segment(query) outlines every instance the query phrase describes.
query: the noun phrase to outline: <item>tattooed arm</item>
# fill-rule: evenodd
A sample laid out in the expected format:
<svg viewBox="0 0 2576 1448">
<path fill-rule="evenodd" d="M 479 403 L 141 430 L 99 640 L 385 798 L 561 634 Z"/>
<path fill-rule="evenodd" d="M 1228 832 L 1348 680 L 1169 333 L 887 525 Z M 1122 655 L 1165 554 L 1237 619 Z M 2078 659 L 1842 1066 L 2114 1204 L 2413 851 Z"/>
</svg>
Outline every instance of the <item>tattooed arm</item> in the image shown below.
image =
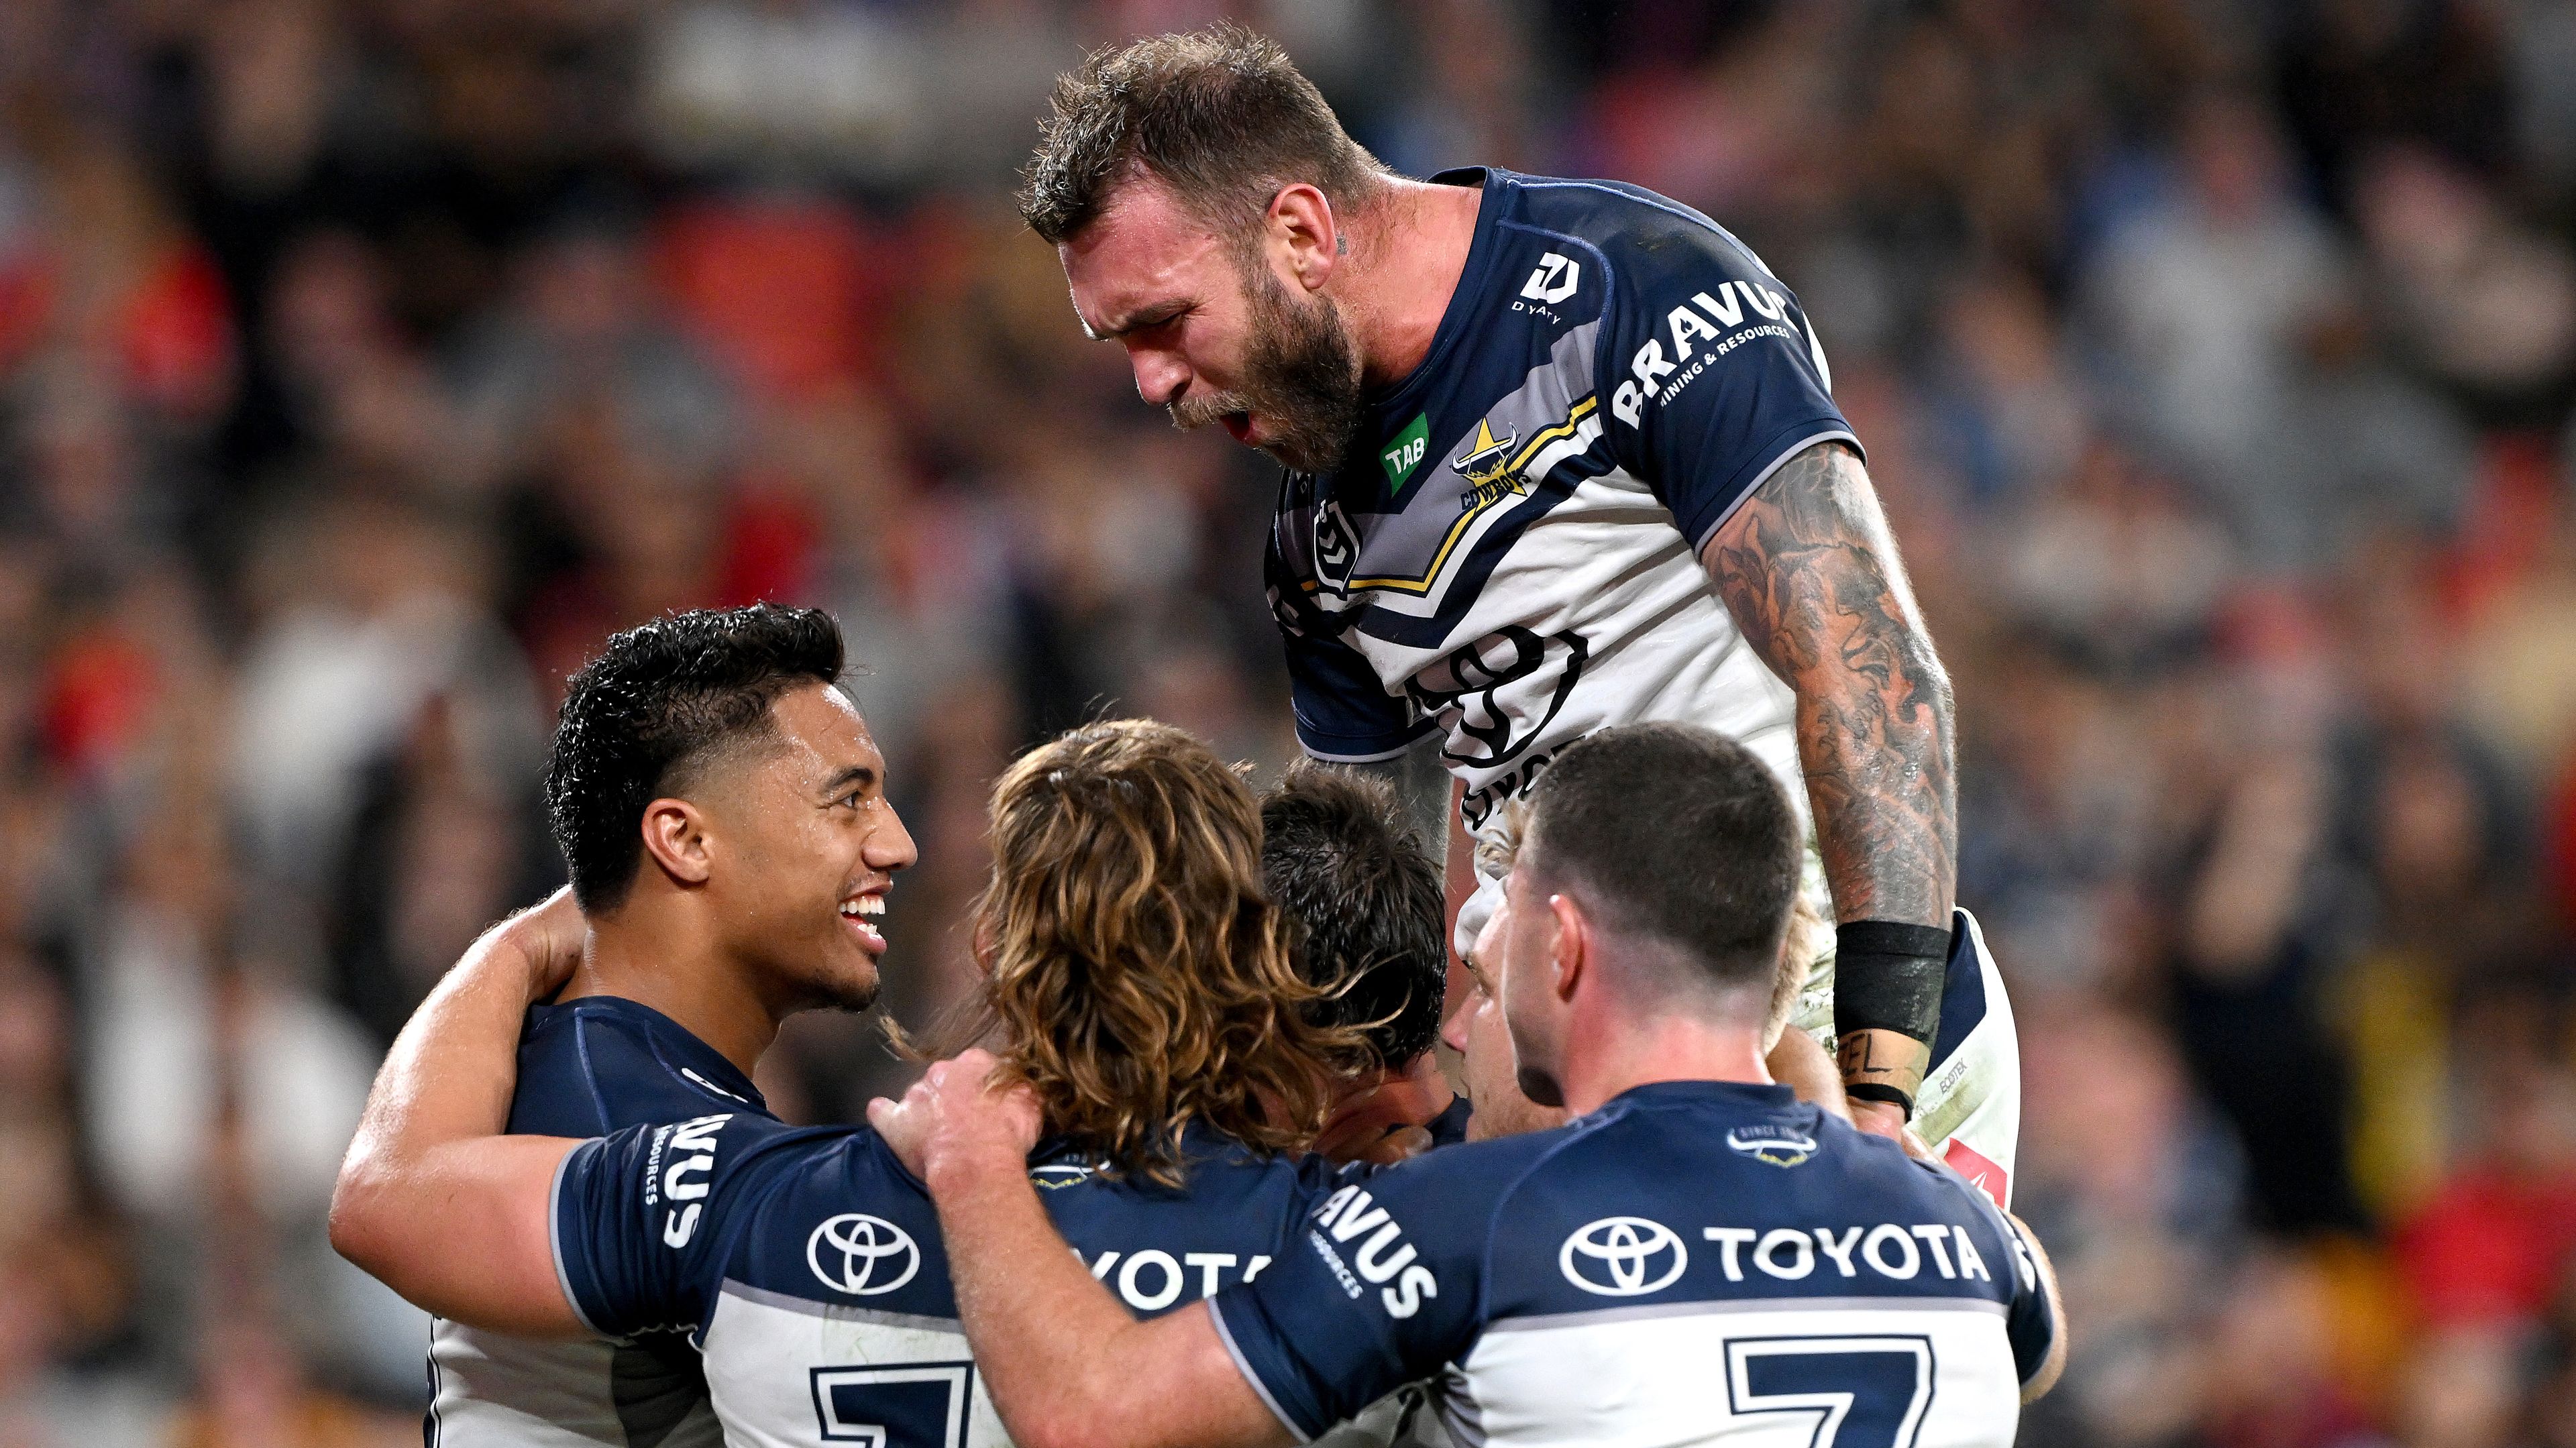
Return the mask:
<svg viewBox="0 0 2576 1448">
<path fill-rule="evenodd" d="M 1880 920 L 1948 929 L 1955 885 L 1956 827 L 1952 697 L 1948 680 L 1922 622 L 1883 514 L 1860 458 L 1844 445 L 1827 441 L 1801 452 L 1772 475 L 1708 541 L 1701 559 L 1752 648 L 1796 693 L 1797 736 L 1823 862 L 1840 922 Z M 1845 1082 L 1892 1085 L 1912 1096 L 1919 1089 L 1929 1047 L 1894 1030 L 1849 1032 L 1837 1048 Z M 1854 1100 L 1854 1116 L 1865 1126 L 1893 1136 L 1903 1119 L 1892 1105 Z"/>
</svg>

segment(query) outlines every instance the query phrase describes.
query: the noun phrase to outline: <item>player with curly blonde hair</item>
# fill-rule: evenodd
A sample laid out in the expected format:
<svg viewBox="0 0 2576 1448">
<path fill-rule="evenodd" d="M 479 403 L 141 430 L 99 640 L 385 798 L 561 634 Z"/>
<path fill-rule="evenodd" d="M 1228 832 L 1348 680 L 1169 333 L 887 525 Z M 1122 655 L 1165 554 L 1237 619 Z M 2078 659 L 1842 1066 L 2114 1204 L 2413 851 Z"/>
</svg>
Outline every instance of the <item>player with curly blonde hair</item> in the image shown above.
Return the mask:
<svg viewBox="0 0 2576 1448">
<path fill-rule="evenodd" d="M 1365 1062 L 1360 1032 L 1320 1024 L 1303 1007 L 1331 993 L 1298 973 L 1289 923 L 1264 892 L 1260 806 L 1240 775 L 1184 730 L 1147 720 L 1116 720 L 1080 727 L 1023 755 L 996 781 L 991 800 L 993 872 L 971 913 L 983 981 L 945 1037 L 992 1041 L 1010 1076 L 1035 1090 L 1051 1131 L 1121 1169 L 1177 1186 L 1180 1143 L 1194 1123 L 1262 1151 L 1300 1150 L 1313 1138 L 1336 1094 L 1338 1077 Z"/>
</svg>

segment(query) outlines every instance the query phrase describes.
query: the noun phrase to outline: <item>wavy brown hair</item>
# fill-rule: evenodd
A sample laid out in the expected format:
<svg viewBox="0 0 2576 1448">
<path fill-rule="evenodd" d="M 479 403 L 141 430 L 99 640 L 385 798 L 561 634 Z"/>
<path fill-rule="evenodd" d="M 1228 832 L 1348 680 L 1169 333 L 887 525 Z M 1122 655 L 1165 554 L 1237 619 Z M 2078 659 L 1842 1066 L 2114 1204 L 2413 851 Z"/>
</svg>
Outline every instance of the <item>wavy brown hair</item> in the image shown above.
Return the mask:
<svg viewBox="0 0 2576 1448">
<path fill-rule="evenodd" d="M 1260 809 L 1242 778 L 1189 733 L 1151 721 L 1119 720 L 1080 727 L 1022 756 L 996 781 L 991 802 L 993 875 L 971 912 L 986 976 L 966 1020 L 1000 1055 L 1004 1073 L 1036 1091 L 1048 1130 L 1098 1153 L 1112 1168 L 1178 1184 L 1181 1131 L 1195 1121 L 1261 1151 L 1302 1150 L 1323 1124 L 1337 1077 L 1366 1054 L 1358 1032 L 1311 1024 L 1301 1008 L 1327 993 L 1300 978 L 1289 925 L 1263 891 Z"/>
</svg>

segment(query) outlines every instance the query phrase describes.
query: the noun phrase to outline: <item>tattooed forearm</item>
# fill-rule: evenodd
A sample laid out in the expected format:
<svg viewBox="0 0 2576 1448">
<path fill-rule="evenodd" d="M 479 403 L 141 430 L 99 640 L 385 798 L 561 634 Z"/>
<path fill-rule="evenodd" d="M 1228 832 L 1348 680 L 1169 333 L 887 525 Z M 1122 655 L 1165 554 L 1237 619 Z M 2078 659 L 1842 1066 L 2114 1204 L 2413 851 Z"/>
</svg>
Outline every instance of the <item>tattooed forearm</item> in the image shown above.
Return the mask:
<svg viewBox="0 0 2576 1448">
<path fill-rule="evenodd" d="M 1824 865 L 1840 921 L 1875 919 L 1948 927 L 1955 883 L 1956 827 L 1951 688 L 1917 611 L 1883 515 L 1859 457 L 1839 443 L 1808 448 L 1779 469 L 1707 543 L 1702 560 L 1751 646 L 1796 693 L 1798 741 Z"/>
</svg>

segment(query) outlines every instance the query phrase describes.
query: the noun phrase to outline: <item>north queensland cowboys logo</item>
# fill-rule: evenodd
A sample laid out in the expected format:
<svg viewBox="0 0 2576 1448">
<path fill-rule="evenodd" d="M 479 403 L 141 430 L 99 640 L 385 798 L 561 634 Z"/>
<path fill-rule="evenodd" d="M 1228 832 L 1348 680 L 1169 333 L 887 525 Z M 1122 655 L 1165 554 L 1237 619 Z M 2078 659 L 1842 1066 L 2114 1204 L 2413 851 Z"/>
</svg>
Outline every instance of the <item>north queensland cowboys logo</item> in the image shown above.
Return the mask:
<svg viewBox="0 0 2576 1448">
<path fill-rule="evenodd" d="M 1476 434 L 1465 453 L 1452 461 L 1452 465 L 1471 484 L 1484 484 L 1502 479 L 1508 473 L 1508 461 L 1518 441 L 1517 432 L 1507 431 L 1497 438 L 1488 421 L 1480 419 Z"/>
<path fill-rule="evenodd" d="M 1635 1216 L 1616 1216 L 1593 1221 L 1568 1236 L 1560 1251 L 1560 1269 L 1569 1282 L 1586 1292 L 1608 1296 L 1637 1296 L 1660 1290 L 1678 1278 L 1687 1266 L 1687 1250 L 1679 1237 L 1661 1223 Z"/>
<path fill-rule="evenodd" d="M 878 1295 L 894 1291 L 912 1279 L 920 1267 L 920 1250 L 908 1233 L 890 1221 L 866 1213 L 846 1213 L 826 1219 L 809 1236 L 806 1253 L 810 1268 L 824 1285 L 847 1295 Z"/>
<path fill-rule="evenodd" d="M 1817 1142 L 1811 1137 L 1785 1127 L 1763 1126 L 1730 1129 L 1724 1141 L 1730 1149 L 1771 1165 L 1784 1168 L 1794 1167 L 1808 1160 L 1817 1148 Z"/>
</svg>

